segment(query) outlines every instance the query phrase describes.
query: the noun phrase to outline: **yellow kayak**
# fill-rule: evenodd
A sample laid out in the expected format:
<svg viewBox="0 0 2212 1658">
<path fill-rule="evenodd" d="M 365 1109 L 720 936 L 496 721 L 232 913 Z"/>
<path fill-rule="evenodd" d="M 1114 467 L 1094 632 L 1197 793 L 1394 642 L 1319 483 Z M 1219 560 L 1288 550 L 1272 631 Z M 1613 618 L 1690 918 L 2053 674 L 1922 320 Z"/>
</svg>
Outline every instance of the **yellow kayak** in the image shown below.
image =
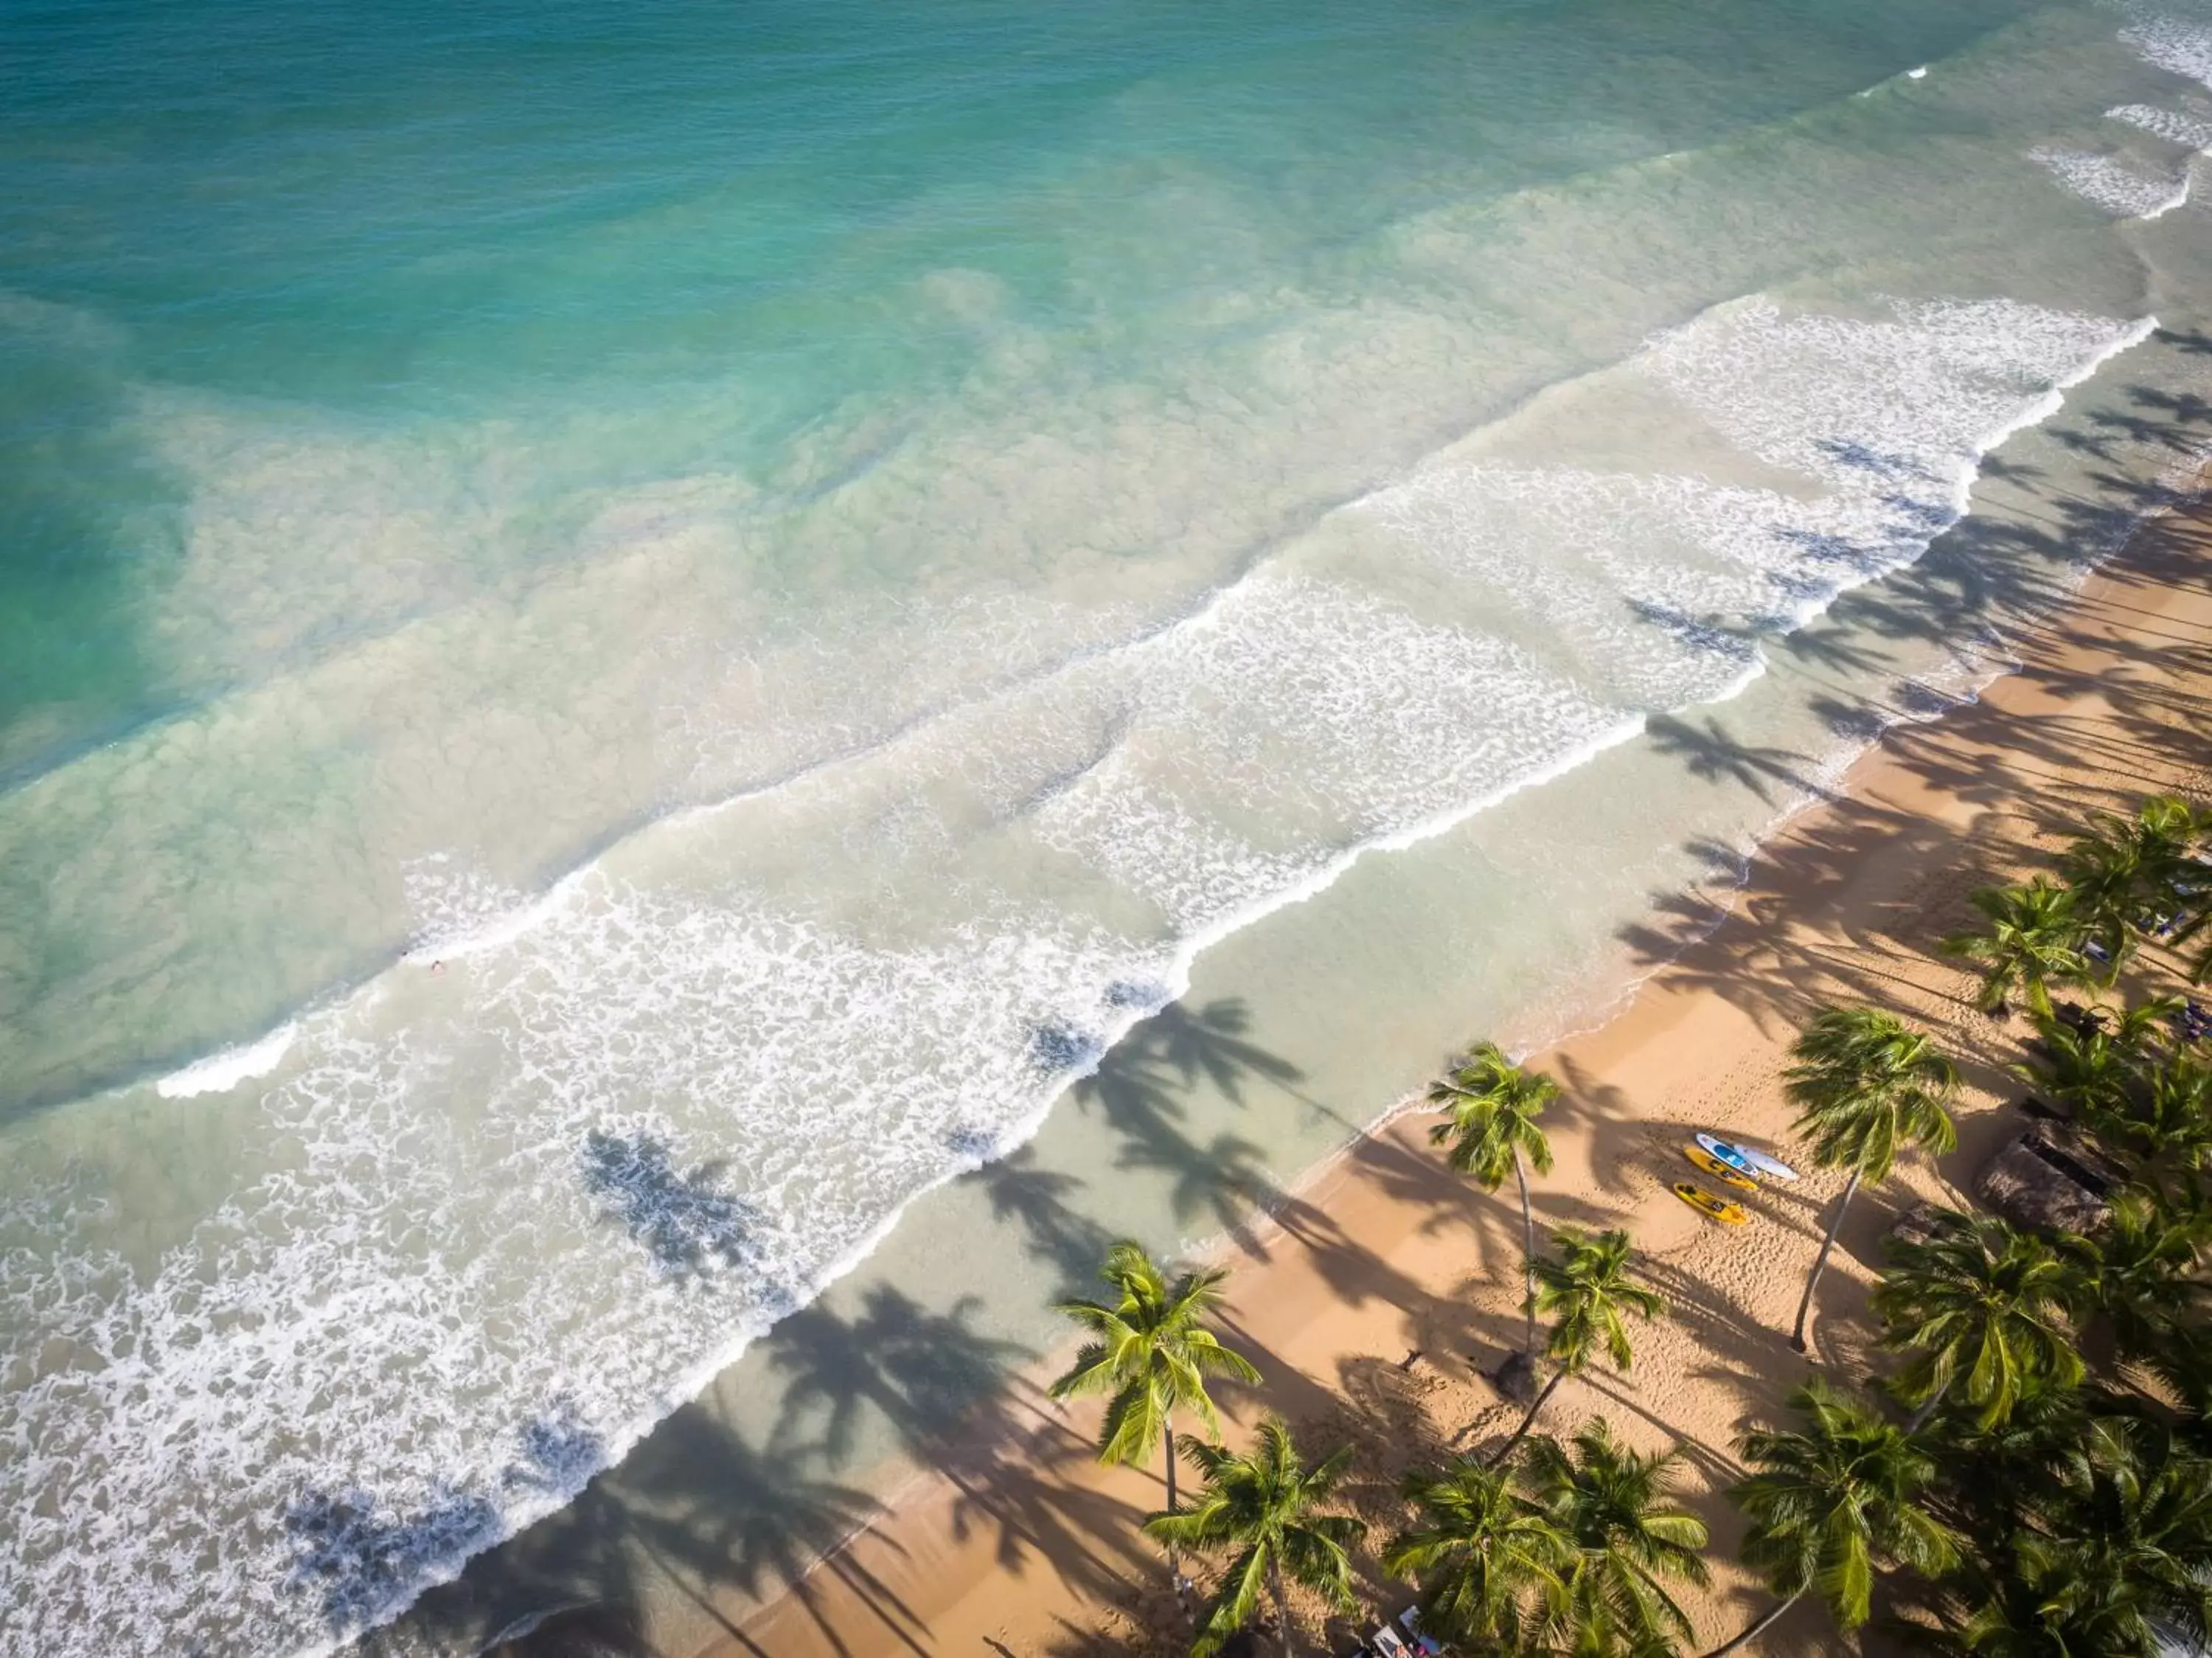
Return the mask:
<svg viewBox="0 0 2212 1658">
<path fill-rule="evenodd" d="M 1711 1218 L 1727 1225 L 1740 1226 L 1746 1224 L 1750 1217 L 1747 1211 L 1738 1205 L 1718 1198 L 1690 1183 L 1679 1181 L 1672 1186 L 1671 1190 L 1685 1202 Z"/>
<path fill-rule="evenodd" d="M 1732 1169 L 1702 1148 L 1686 1144 L 1681 1149 L 1685 1157 L 1703 1172 L 1721 1183 L 1744 1192 L 1756 1192 L 1759 1188 L 1754 1180 Z"/>
</svg>

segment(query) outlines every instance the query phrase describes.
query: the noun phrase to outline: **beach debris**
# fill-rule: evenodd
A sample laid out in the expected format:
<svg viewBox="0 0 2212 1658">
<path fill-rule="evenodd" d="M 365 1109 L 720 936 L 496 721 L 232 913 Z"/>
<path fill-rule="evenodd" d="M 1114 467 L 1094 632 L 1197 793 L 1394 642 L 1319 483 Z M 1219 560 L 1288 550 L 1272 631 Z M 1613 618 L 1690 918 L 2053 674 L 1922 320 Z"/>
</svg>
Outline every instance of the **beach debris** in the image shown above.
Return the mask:
<svg viewBox="0 0 2212 1658">
<path fill-rule="evenodd" d="M 1516 1350 L 1506 1356 L 1495 1371 L 1483 1373 L 1501 1394 L 1511 1402 L 1525 1405 L 1535 1396 L 1537 1379 L 1534 1356 L 1526 1350 Z"/>
</svg>

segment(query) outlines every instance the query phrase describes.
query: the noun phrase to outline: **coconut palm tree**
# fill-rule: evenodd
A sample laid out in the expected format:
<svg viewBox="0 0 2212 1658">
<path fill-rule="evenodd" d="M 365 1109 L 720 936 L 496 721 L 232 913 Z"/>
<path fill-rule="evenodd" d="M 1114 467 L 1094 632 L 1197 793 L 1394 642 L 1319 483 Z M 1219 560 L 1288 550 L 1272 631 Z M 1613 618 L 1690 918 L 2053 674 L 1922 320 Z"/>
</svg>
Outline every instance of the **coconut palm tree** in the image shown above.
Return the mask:
<svg viewBox="0 0 2212 1658">
<path fill-rule="evenodd" d="M 1627 1371 L 1633 1357 L 1625 1316 L 1631 1314 L 1647 1320 L 1663 1314 L 1666 1301 L 1658 1293 L 1630 1280 L 1629 1262 L 1633 1252 L 1625 1229 L 1591 1234 L 1571 1227 L 1557 1229 L 1553 1237 L 1559 1255 L 1540 1259 L 1536 1266 L 1539 1287 L 1532 1305 L 1536 1312 L 1554 1319 L 1544 1350 L 1556 1368 L 1513 1435 L 1492 1460 L 1502 1460 L 1523 1438 L 1562 1380 L 1585 1370 L 1601 1350 L 1617 1370 Z"/>
<path fill-rule="evenodd" d="M 1984 1560 L 2004 1558 L 2014 1535 L 2059 1500 L 2064 1469 L 2091 1436 L 2095 1412 L 2114 1408 L 2114 1400 L 2101 1391 L 2046 1381 L 2024 1387 L 2008 1417 L 1986 1429 L 1972 1413 L 1951 1411 L 1934 1415 L 1915 1440 L 1936 1460 L 1941 1492 L 1940 1515 L 1958 1532 L 1972 1539 Z"/>
<path fill-rule="evenodd" d="M 1347 1446 L 1308 1467 L 1281 1420 L 1271 1417 L 1261 1423 L 1251 1451 L 1239 1454 L 1185 1435 L 1181 1448 L 1205 1483 L 1190 1510 L 1155 1514 L 1145 1521 L 1146 1533 L 1172 1549 L 1233 1555 L 1191 1649 L 1193 1658 L 1207 1658 L 1252 1618 L 1264 1584 L 1274 1604 L 1284 1653 L 1294 1654 L 1297 1642 L 1285 1580 L 1297 1582 L 1347 1612 L 1354 1606 L 1348 1553 L 1364 1537 L 1365 1523 L 1350 1515 L 1323 1512 L 1352 1454 Z"/>
<path fill-rule="evenodd" d="M 2085 1115 L 2085 1125 L 2106 1147 L 2136 1160 L 2152 1176 L 2180 1174 L 2205 1168 L 2212 1161 L 2212 1070 L 2185 1052 L 2168 1055 L 2143 1071 L 2137 1083 L 2108 1107 L 2100 1107 Z"/>
<path fill-rule="evenodd" d="M 1472 1178 L 1485 1192 L 1495 1192 L 1510 1171 L 1517 1181 L 1523 1220 L 1525 1293 L 1530 1303 L 1523 1350 L 1533 1354 L 1536 1345 L 1534 1311 L 1535 1240 L 1527 1169 L 1532 1164 L 1539 1173 L 1549 1173 L 1554 1161 L 1548 1139 L 1537 1120 L 1560 1090 L 1553 1078 L 1514 1064 L 1494 1042 L 1484 1041 L 1429 1091 L 1428 1099 L 1448 1116 L 1429 1131 L 1431 1143 L 1449 1145 L 1446 1159 L 1452 1168 Z"/>
<path fill-rule="evenodd" d="M 2070 1320 L 2083 1298 L 2081 1280 L 2068 1261 L 2039 1239 L 2017 1232 L 2000 1218 L 1942 1211 L 1933 1238 L 1891 1244 L 1892 1264 L 1872 1294 L 1870 1305 L 1887 1326 L 1881 1344 L 1917 1355 L 1893 1383 L 1899 1394 L 1918 1407 L 1911 1426 L 1915 1429 L 1956 1384 L 1960 1402 L 1977 1408 L 1979 1424 L 1987 1429 L 2005 1421 L 2024 1387 L 2048 1381 L 2072 1387 L 2084 1372 Z"/>
<path fill-rule="evenodd" d="M 2076 899 L 2077 914 L 2117 961 L 2130 941 L 2131 930 L 2154 914 L 2173 915 L 2183 907 L 2192 869 L 2188 859 L 2205 832 L 2205 820 L 2177 795 L 2146 797 L 2133 814 L 2092 814 L 2087 832 L 2075 840 L 2059 859 L 2059 867 Z"/>
<path fill-rule="evenodd" d="M 1901 1148 L 1913 1143 L 1938 1155 L 1955 1147 L 1956 1132 L 1944 1106 L 1958 1085 L 1955 1068 L 1936 1048 L 1931 1038 L 1886 1012 L 1868 1009 L 1829 1009 L 1817 1015 L 1793 1046 L 1793 1063 L 1784 1072 L 1787 1095 L 1800 1109 L 1795 1131 L 1812 1140 L 1814 1158 L 1820 1166 L 1850 1169 L 1801 1298 L 1790 1339 L 1796 1350 L 1805 1350 L 1805 1328 L 1814 1292 L 1849 1204 L 1862 1181 L 1886 1179 Z"/>
<path fill-rule="evenodd" d="M 1559 1622 L 1574 1658 L 1670 1649 L 1675 1642 L 1694 1639 L 1694 1626 L 1666 1587 L 1668 1579 L 1704 1586 L 1710 1577 L 1700 1551 L 1707 1542 L 1707 1527 L 1694 1516 L 1669 1504 L 1680 1450 L 1646 1457 L 1619 1443 L 1602 1418 L 1593 1417 L 1567 1447 L 1544 1436 L 1529 1441 L 1522 1460 L 1537 1503 L 1573 1550 L 1565 1576 L 1565 1612 Z"/>
<path fill-rule="evenodd" d="M 1095 1393 L 1110 1394 L 1097 1448 L 1101 1462 L 1127 1464 L 1142 1461 L 1158 1441 L 1166 1450 L 1167 1509 L 1176 1509 L 1174 1417 L 1178 1411 L 1196 1415 L 1212 1441 L 1220 1440 L 1219 1417 L 1206 1387 L 1210 1375 L 1256 1383 L 1260 1374 L 1245 1358 L 1224 1344 L 1200 1320 L 1218 1301 L 1225 1271 L 1186 1273 L 1171 1285 L 1139 1243 L 1124 1239 L 1110 1247 L 1098 1277 L 1117 1293 L 1111 1302 L 1073 1300 L 1058 1303 L 1056 1310 L 1073 1320 L 1091 1337 L 1066 1373 L 1049 1385 L 1048 1396 L 1056 1399 Z"/>
<path fill-rule="evenodd" d="M 2017 991 L 2034 1013 L 2048 1018 L 2052 1013 L 2050 986 L 2092 982 L 2094 966 L 2081 948 L 2087 934 L 2072 893 L 2039 876 L 2025 886 L 1985 887 L 1972 893 L 1970 900 L 1989 923 L 1982 933 L 1958 933 L 1944 939 L 1939 947 L 1944 953 L 1984 964 L 1984 979 L 1978 1005 L 2001 1015 L 2008 1011 L 2008 997 Z"/>
<path fill-rule="evenodd" d="M 1972 1609 L 1936 1628 L 1915 1621 L 1905 1626 L 1915 1646 L 1942 1658 L 2160 1658 L 2160 1648 L 2149 1634 L 2142 1596 L 2133 1586 L 2090 1576 L 2078 1551 L 2027 1529 L 2003 1539 L 1993 1557 L 1999 1564 L 1969 1558 L 1965 1564 L 1965 1582 L 1952 1599 Z"/>
<path fill-rule="evenodd" d="M 2131 835 L 2095 832 L 2077 838 L 2057 860 L 2075 916 L 2083 925 L 2085 939 L 2099 944 L 2112 964 L 2119 963 L 2133 943 L 2133 930 L 2142 911 L 2147 882 L 2142 848 Z"/>
<path fill-rule="evenodd" d="M 1386 1571 L 1416 1581 L 1421 1590 L 1422 1626 L 1440 1637 L 1479 1648 L 1518 1649 L 1525 1631 L 1550 1624 L 1565 1612 L 1576 1547 L 1540 1506 L 1517 1490 L 1508 1471 L 1469 1457 L 1456 1460 L 1443 1471 L 1419 1471 L 1407 1477 L 1402 1491 L 1416 1512 L 1412 1524 L 1392 1540 L 1382 1557 Z"/>
<path fill-rule="evenodd" d="M 2160 1027 L 2180 1004 L 2178 998 L 2160 997 L 2120 1011 L 2079 1026 L 2054 1018 L 2036 1018 L 2039 1055 L 2013 1069 L 2042 1094 L 2071 1106 L 2084 1119 L 2123 1111 L 2147 1064 Z"/>
<path fill-rule="evenodd" d="M 1936 1470 L 1932 1458 L 1876 1411 L 1815 1378 L 1790 1396 L 1803 1425 L 1791 1431 L 1753 1431 L 1739 1441 L 1739 1456 L 1758 1470 L 1729 1493 L 1749 1522 L 1740 1557 L 1762 1576 L 1778 1604 L 1706 1658 L 1722 1658 L 1755 1637 L 1808 1593 L 1817 1593 L 1844 1629 L 1856 1628 L 1869 1616 L 1873 1576 L 1880 1563 L 1896 1563 L 1932 1578 L 1948 1570 L 1957 1556 L 1954 1536 L 1929 1512 L 1923 1499 Z"/>
<path fill-rule="evenodd" d="M 2199 1651 L 2212 1635 L 2212 1463 L 2186 1449 L 2166 1426 L 2147 1417 L 2133 1415 L 2105 1418 L 2068 1466 L 2067 1501 L 2045 1516 L 2053 1555 L 2070 1567 L 2071 1595 L 2047 1597 L 2057 1612 L 2097 1606 L 2110 1586 L 2123 1586 L 2150 1618 L 2176 1629 Z"/>
<path fill-rule="evenodd" d="M 2119 1351 L 2134 1358 L 2152 1358 L 2166 1350 L 2178 1332 L 2196 1323 L 2205 1308 L 2211 1285 L 2199 1274 L 2199 1254 L 2212 1240 L 2212 1213 L 2169 1208 L 2149 1188 L 2132 1187 L 2112 1198 L 2106 1223 L 2095 1237 L 2065 1236 L 2057 1247 L 2071 1259 L 2090 1303 L 2110 1321 Z"/>
</svg>

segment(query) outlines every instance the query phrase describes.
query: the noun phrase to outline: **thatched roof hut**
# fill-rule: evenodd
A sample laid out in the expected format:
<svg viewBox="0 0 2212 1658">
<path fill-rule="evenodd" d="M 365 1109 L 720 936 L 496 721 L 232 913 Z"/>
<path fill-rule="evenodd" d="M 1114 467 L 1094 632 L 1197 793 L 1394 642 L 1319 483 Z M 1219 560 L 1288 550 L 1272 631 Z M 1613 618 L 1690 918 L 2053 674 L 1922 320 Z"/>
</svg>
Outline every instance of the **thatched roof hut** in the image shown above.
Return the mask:
<svg viewBox="0 0 2212 1658">
<path fill-rule="evenodd" d="M 2047 1233 L 2087 1234 L 2100 1228 L 2108 1214 L 2107 1193 L 2121 1184 L 2120 1172 L 2087 1143 L 2060 1125 L 2045 1123 L 2028 1130 L 1996 1155 L 1980 1173 L 1975 1190 L 1983 1201 L 2014 1226 Z"/>
</svg>

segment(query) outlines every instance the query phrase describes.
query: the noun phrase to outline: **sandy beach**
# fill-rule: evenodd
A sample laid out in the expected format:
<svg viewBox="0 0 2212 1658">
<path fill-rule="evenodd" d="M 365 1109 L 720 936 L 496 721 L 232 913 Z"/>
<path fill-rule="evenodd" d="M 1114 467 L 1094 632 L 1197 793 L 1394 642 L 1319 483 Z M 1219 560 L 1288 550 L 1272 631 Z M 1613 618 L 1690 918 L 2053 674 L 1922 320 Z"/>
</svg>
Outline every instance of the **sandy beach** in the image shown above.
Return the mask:
<svg viewBox="0 0 2212 1658">
<path fill-rule="evenodd" d="M 1641 1333 L 1632 1375 L 1598 1371 L 1559 1389 L 1544 1425 L 1564 1432 L 1595 1412 L 1638 1445 L 1686 1451 L 1685 1499 L 1712 1527 L 1713 1588 L 1689 1603 L 1703 1645 L 1724 1639 L 1764 1607 L 1764 1591 L 1733 1564 L 1732 1441 L 1815 1367 L 1851 1380 L 1881 1366 L 1863 1304 L 1886 1228 L 1922 1198 L 1959 1202 L 1984 1160 L 2020 1125 L 2008 1076 L 2021 1033 L 1974 1010 L 1972 978 L 1932 946 L 1967 920 L 1966 893 L 2030 869 L 2092 809 L 2122 806 L 2154 789 L 2207 790 L 2203 739 L 2212 672 L 2212 513 L 2200 509 L 2155 522 L 2089 582 L 2069 609 L 2016 637 L 2021 667 L 1936 721 L 1899 725 L 1763 849 L 1723 925 L 1694 905 L 1660 909 L 1632 947 L 1662 965 L 1603 1027 L 1528 1057 L 1565 1085 L 1550 1127 L 1558 1167 L 1534 1186 L 1539 1223 L 1627 1227 L 1673 1315 Z M 1510 1190 L 1486 1196 L 1450 1176 L 1425 1140 L 1430 1117 L 1414 1111 L 1362 1137 L 1286 1197 L 1234 1253 L 1224 1332 L 1265 1373 L 1262 1387 L 1221 1391 L 1233 1439 L 1266 1411 L 1280 1412 L 1316 1451 L 1347 1441 L 1359 1448 L 1354 1504 L 1385 1533 L 1401 1471 L 1510 1432 L 1516 1413 L 1484 1377 L 1518 1337 L 1519 1216 Z M 790 1592 L 757 1609 L 717 1608 L 726 1634 L 693 1655 L 1083 1654 L 1176 1650 L 1181 1623 L 1161 1557 L 1135 1527 L 1162 1499 L 1159 1468 L 1100 1470 L 1089 1454 L 1095 1417 L 1044 1399 L 1049 1362 L 1029 1375 L 846 1545 Z M 1790 1153 L 1778 1074 L 1797 1028 L 1820 1006 L 1870 1001 L 1927 1022 L 1962 1065 L 1959 1150 L 1937 1166 L 1916 1158 L 1855 1204 L 1817 1301 L 1807 1356 L 1790 1350 L 1787 1325 L 1842 1177 L 1820 1173 L 1757 1197 L 1755 1222 L 1740 1233 L 1710 1226 L 1670 1195 L 1682 1142 L 1707 1127 Z M 1775 1626 L 1757 1649 L 1771 1654 L 1870 1650 L 1808 1606 Z M 1370 1555 L 1362 1560 L 1364 1609 L 1396 1609 L 1410 1591 L 1381 1576 Z"/>
</svg>

